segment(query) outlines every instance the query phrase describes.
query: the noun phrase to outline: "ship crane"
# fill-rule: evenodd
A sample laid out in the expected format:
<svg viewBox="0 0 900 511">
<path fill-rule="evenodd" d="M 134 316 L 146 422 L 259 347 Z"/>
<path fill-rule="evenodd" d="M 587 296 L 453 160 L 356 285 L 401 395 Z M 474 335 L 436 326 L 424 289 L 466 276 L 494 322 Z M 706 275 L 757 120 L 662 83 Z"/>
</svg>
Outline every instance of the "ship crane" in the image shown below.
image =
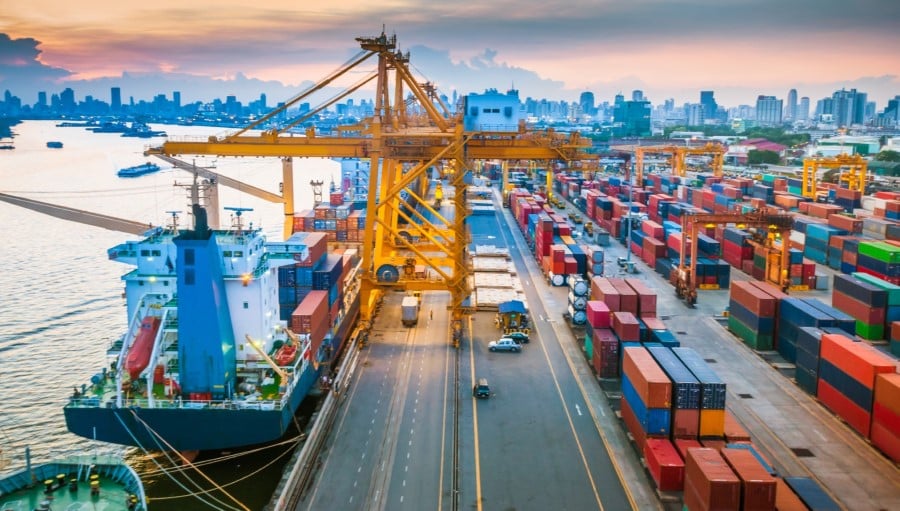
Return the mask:
<svg viewBox="0 0 900 511">
<path fill-rule="evenodd" d="M 371 177 L 366 200 L 366 223 L 361 248 L 360 316 L 364 324 L 370 321 L 382 292 L 391 289 L 410 291 L 438 290 L 451 292 L 451 326 L 456 340 L 460 337 L 464 316 L 472 311 L 467 227 L 466 176 L 478 160 L 589 161 L 597 157 L 586 153 L 592 142 L 573 133 L 529 132 L 522 124 L 509 132 L 464 128 L 463 112 L 450 113 L 431 82 L 417 82 L 409 68 L 410 53 L 398 51 L 396 37 L 382 34 L 355 38 L 362 50 L 333 72 L 246 127 L 226 136 L 213 136 L 204 141 L 168 141 L 146 153 L 173 156 L 189 154 L 246 157 L 279 157 L 282 162 L 282 195 L 286 220 L 294 217 L 293 157 L 370 159 Z M 308 127 L 304 137 L 289 130 L 309 118 L 309 114 L 273 127 L 297 103 L 351 72 L 366 75 L 343 93 L 336 95 L 312 111 L 320 111 L 375 79 L 374 114 L 355 125 L 340 128 L 327 137 Z M 444 218 L 420 193 L 428 190 L 430 168 L 451 168 L 442 191 L 453 206 L 453 218 Z M 434 279 L 410 279 L 400 271 L 410 258 L 431 269 Z M 400 226 L 405 223 L 417 231 L 417 240 L 400 236 Z M 375 72 L 367 75 L 361 66 L 371 59 L 377 60 Z M 284 239 L 292 235 L 292 222 L 285 221 Z M 452 195 L 445 189 L 453 186 Z M 416 206 L 428 213 L 424 216 Z"/>
<path fill-rule="evenodd" d="M 245 337 L 248 343 L 271 367 L 274 372 L 280 377 L 282 382 L 288 381 L 289 377 L 285 371 L 260 347 L 262 344 L 261 342 L 253 339 L 249 334 L 245 334 Z"/>
</svg>

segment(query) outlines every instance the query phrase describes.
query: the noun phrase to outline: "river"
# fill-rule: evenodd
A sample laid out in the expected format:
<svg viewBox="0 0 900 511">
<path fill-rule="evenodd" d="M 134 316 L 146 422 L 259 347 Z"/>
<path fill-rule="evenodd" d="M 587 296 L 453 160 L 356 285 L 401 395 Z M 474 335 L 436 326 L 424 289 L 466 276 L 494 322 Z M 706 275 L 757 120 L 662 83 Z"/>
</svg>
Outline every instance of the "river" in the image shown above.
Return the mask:
<svg viewBox="0 0 900 511">
<path fill-rule="evenodd" d="M 176 482 L 156 469 L 158 463 L 167 464 L 163 456 L 88 440 L 67 432 L 62 410 L 74 387 L 83 384 L 105 364 L 105 350 L 127 327 L 121 275 L 132 267 L 108 260 L 105 250 L 135 236 L 62 220 L 0 202 L 0 352 L 0 474 L 23 467 L 25 447 L 30 446 L 36 461 L 73 452 L 120 452 L 140 473 L 151 501 L 150 511 L 228 509 L 242 509 L 241 505 L 204 503 L 186 494 L 197 492 L 191 481 L 210 487 L 202 475 L 191 471 Z M 190 182 L 190 175 L 159 161 L 162 171 L 135 178 L 117 178 L 116 170 L 148 161 L 142 154 L 147 145 L 159 145 L 164 138 L 142 139 L 122 137 L 115 133 L 94 133 L 78 127 L 57 127 L 55 121 L 27 121 L 13 127 L 15 150 L 0 151 L 0 192 L 158 225 L 169 221 L 168 211 L 180 211 L 183 227 L 190 221 L 186 190 L 173 184 Z M 201 470 L 249 509 L 261 509 L 274 489 L 292 447 L 281 445 L 250 455 L 210 464 L 220 453 L 208 453 L 198 460 Z M 201 157 L 189 159 L 199 166 L 215 166 L 217 172 L 264 189 L 277 192 L 281 174 L 281 161 L 275 158 L 218 159 Z M 281 240 L 283 207 L 220 186 L 219 205 L 252 208 L 243 219 L 263 228 L 270 240 Z M 311 208 L 313 197 L 307 180 L 340 180 L 340 164 L 329 160 L 305 159 L 295 161 L 295 209 Z M 173 137 L 192 137 L 226 133 L 220 128 L 153 125 Z M 47 141 L 62 141 L 63 149 L 46 148 Z M 226 212 L 219 212 L 222 222 L 231 222 Z M 228 500 L 219 491 L 220 503 Z"/>
</svg>

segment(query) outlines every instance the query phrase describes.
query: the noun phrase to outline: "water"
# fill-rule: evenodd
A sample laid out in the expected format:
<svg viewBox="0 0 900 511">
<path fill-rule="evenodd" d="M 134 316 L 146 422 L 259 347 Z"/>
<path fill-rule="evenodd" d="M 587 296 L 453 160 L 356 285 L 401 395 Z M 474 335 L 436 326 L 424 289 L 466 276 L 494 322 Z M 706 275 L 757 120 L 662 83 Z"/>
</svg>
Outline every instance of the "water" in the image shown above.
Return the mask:
<svg viewBox="0 0 900 511">
<path fill-rule="evenodd" d="M 0 474 L 24 466 L 24 446 L 30 445 L 35 460 L 75 452 L 120 452 L 143 476 L 153 511 L 229 508 L 223 504 L 203 504 L 193 499 L 167 499 L 197 490 L 186 479 L 177 484 L 155 471 L 157 462 L 166 463 L 163 455 L 148 456 L 136 450 L 87 440 L 67 432 L 62 410 L 74 387 L 85 383 L 106 363 L 105 349 L 124 332 L 126 321 L 120 276 L 131 267 L 107 259 L 105 250 L 134 236 L 70 222 L 0 202 L 0 407 Z M 189 225 L 186 191 L 172 183 L 190 183 L 190 175 L 159 161 L 164 170 L 137 178 L 117 178 L 116 170 L 148 161 L 141 155 L 147 145 L 159 145 L 164 139 L 139 139 L 90 132 L 82 128 L 57 128 L 52 121 L 26 121 L 14 127 L 16 149 L 0 152 L 0 192 L 159 225 L 168 221 L 167 211 L 182 211 L 181 226 Z M 246 479 L 226 488 L 250 509 L 259 509 L 265 504 L 289 455 L 289 446 L 275 446 L 254 456 L 203 467 L 221 485 L 230 484 L 238 474 Z M 268 190 L 277 191 L 281 176 L 281 161 L 273 158 L 220 159 L 195 157 L 197 166 L 215 165 L 217 172 Z M 220 186 L 219 205 L 254 208 L 243 219 L 263 228 L 270 240 L 281 240 L 283 208 Z M 340 164 L 329 160 L 295 159 L 295 204 L 298 211 L 312 206 L 312 191 L 306 183 L 311 179 L 340 180 Z M 173 136 L 205 136 L 225 133 L 216 127 L 153 126 Z M 45 143 L 51 140 L 63 141 L 64 149 L 48 149 Z M 200 482 L 204 478 L 193 472 L 190 479 Z M 221 222 L 229 222 L 229 215 L 220 212 Z"/>
</svg>

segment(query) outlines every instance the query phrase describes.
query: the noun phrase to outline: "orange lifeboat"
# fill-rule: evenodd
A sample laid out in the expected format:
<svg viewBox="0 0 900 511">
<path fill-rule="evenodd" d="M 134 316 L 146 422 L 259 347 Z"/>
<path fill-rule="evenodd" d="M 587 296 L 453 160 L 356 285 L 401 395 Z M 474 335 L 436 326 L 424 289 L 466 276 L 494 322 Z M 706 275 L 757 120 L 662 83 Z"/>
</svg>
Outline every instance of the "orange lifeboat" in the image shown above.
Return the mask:
<svg viewBox="0 0 900 511">
<path fill-rule="evenodd" d="M 288 366 L 294 362 L 297 354 L 297 345 L 292 343 L 290 344 L 286 344 L 277 350 L 274 357 L 275 362 L 280 366 Z"/>
<path fill-rule="evenodd" d="M 137 379 L 142 371 L 147 367 L 152 350 L 155 338 L 161 322 L 160 318 L 155 316 L 148 316 L 143 319 L 133 344 L 128 353 L 125 364 L 125 369 L 129 374 L 132 380 Z"/>
</svg>

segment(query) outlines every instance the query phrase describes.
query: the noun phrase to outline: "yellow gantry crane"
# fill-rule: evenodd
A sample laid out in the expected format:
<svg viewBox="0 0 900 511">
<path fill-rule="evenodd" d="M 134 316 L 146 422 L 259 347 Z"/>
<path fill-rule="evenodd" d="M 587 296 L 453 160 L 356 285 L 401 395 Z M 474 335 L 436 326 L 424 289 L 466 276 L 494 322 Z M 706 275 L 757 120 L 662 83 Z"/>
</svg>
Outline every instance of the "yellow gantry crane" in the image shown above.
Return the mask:
<svg viewBox="0 0 900 511">
<path fill-rule="evenodd" d="M 841 169 L 839 180 L 847 182 L 849 189 L 864 192 L 867 178 L 867 162 L 861 155 L 846 155 L 842 154 L 832 157 L 812 157 L 803 159 L 802 180 L 802 196 L 813 198 L 817 196 L 818 173 L 820 169 Z"/>
<path fill-rule="evenodd" d="M 409 54 L 399 51 L 395 36 L 356 37 L 361 50 L 343 66 L 260 119 L 235 133 L 198 142 L 170 140 L 147 154 L 279 157 L 282 161 L 282 184 L 286 238 L 291 234 L 293 211 L 293 157 L 350 158 L 370 159 L 371 167 L 364 241 L 361 246 L 362 258 L 360 293 L 362 322 L 370 321 L 380 294 L 387 289 L 403 289 L 408 291 L 445 290 L 451 293 L 451 318 L 455 338 L 461 331 L 463 317 L 470 312 L 470 265 L 467 252 L 466 174 L 477 160 L 503 160 L 588 161 L 595 157 L 584 152 L 592 144 L 575 133 L 568 135 L 551 132 L 530 132 L 521 124 L 512 132 L 464 131 L 462 113 L 452 114 L 430 82 L 418 83 L 409 70 Z M 292 129 L 374 80 L 375 86 L 374 115 L 355 125 L 342 127 L 333 135 L 323 136 L 310 127 L 302 135 L 294 134 Z M 324 104 L 292 120 L 285 120 L 288 109 L 358 67 L 370 59 L 376 60 L 375 71 L 364 73 L 359 81 Z M 442 188 L 445 201 L 452 200 L 454 213 L 451 219 L 444 218 L 422 195 L 428 188 L 428 171 L 434 167 L 448 169 L 446 187 L 453 187 L 452 195 Z M 402 270 L 412 264 L 428 266 L 438 278 L 423 279 Z M 404 229 L 415 236 L 400 236 L 399 224 L 409 224 Z M 426 218 L 412 202 L 429 213 Z M 260 134 L 249 132 L 254 129 L 264 129 Z"/>
<path fill-rule="evenodd" d="M 669 163 L 673 174 L 683 177 L 686 175 L 686 156 L 691 155 L 704 155 L 711 156 L 710 168 L 715 176 L 719 177 L 723 176 L 724 155 L 726 150 L 722 145 L 714 143 L 708 143 L 699 147 L 690 147 L 669 145 L 659 146 L 635 146 L 635 173 L 638 186 L 643 182 L 644 160 L 644 154 L 660 154 L 669 155 Z"/>
</svg>

